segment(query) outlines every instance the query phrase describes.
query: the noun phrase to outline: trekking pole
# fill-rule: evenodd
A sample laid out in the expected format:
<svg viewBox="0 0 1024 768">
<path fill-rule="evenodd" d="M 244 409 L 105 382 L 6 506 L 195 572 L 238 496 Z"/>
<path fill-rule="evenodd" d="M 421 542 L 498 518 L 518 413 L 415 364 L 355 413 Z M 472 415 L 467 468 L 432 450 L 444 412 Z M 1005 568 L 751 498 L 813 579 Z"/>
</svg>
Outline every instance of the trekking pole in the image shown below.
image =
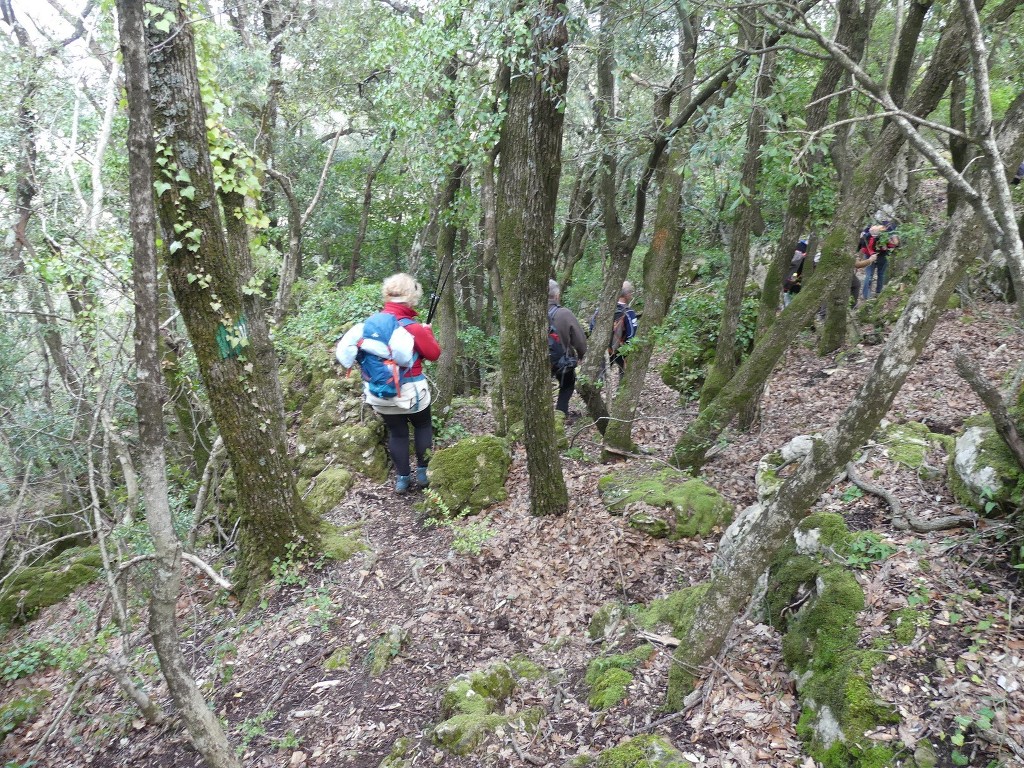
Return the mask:
<svg viewBox="0 0 1024 768">
<path fill-rule="evenodd" d="M 432 294 L 430 306 L 426 320 L 426 325 L 430 324 L 439 304 L 442 295 L 454 265 L 454 259 L 452 259 L 449 264 L 447 271 L 442 270 L 438 275 L 438 281 L 435 285 L 435 292 Z"/>
</svg>

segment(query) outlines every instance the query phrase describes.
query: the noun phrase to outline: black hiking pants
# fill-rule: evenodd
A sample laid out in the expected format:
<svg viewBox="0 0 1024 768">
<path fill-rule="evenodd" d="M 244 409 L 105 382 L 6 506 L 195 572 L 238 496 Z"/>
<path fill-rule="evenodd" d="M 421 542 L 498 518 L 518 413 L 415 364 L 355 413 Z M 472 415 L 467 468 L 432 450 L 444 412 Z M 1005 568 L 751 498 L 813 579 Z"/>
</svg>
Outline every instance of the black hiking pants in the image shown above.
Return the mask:
<svg viewBox="0 0 1024 768">
<path fill-rule="evenodd" d="M 568 416 L 568 405 L 575 386 L 576 379 L 575 368 L 569 367 L 560 369 L 552 368 L 552 376 L 557 379 L 559 383 L 559 388 L 555 409 L 561 411 Z"/>
<path fill-rule="evenodd" d="M 411 475 L 409 448 L 409 424 L 413 426 L 413 437 L 418 466 L 426 467 L 428 463 L 426 452 L 432 448 L 432 432 L 431 407 L 426 408 L 418 412 L 409 414 L 380 414 L 389 432 L 388 449 L 399 476 L 407 476 Z"/>
</svg>

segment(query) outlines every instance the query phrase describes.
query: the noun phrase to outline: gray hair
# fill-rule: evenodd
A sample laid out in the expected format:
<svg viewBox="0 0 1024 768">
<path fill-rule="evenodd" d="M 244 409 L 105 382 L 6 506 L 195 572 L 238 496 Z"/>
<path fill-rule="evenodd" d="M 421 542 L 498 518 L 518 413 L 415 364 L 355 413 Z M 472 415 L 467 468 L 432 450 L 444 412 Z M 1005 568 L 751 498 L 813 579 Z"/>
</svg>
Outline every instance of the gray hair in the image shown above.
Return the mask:
<svg viewBox="0 0 1024 768">
<path fill-rule="evenodd" d="M 625 280 L 622 285 L 620 293 L 620 297 L 625 297 L 633 295 L 634 291 L 634 287 L 631 281 Z"/>
<path fill-rule="evenodd" d="M 548 288 L 548 296 L 549 300 L 557 300 L 561 294 L 561 289 L 558 282 L 553 279 L 549 279 Z"/>
</svg>

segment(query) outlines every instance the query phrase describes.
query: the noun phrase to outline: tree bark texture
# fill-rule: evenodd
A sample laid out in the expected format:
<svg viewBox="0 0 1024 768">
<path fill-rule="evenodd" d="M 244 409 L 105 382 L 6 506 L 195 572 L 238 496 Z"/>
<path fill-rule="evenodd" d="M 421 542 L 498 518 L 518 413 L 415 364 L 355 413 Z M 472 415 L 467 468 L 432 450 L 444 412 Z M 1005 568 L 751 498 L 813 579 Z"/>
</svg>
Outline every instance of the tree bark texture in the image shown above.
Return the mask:
<svg viewBox="0 0 1024 768">
<path fill-rule="evenodd" d="M 530 53 L 510 79 L 506 116 L 500 133 L 501 157 L 497 194 L 497 252 L 503 290 L 501 354 L 502 383 L 507 418 L 512 424 L 522 413 L 530 488 L 531 511 L 538 515 L 563 513 L 569 502 L 555 439 L 549 355 L 547 348 L 547 282 L 552 260 L 554 222 L 561 165 L 563 110 L 568 78 L 567 29 L 557 1 L 544 0 L 531 22 L 532 39 Z"/>
<path fill-rule="evenodd" d="M 632 448 L 631 434 L 637 408 L 654 348 L 654 332 L 666 317 L 675 293 L 682 257 L 681 238 L 682 234 L 681 211 L 683 176 L 677 169 L 682 166 L 688 148 L 680 141 L 682 148 L 674 147 L 670 150 L 659 186 L 659 195 L 651 244 L 644 258 L 643 275 L 644 315 L 636 337 L 631 341 L 623 378 L 612 402 L 609 422 L 604 435 L 605 446 L 620 451 L 628 451 Z"/>
<path fill-rule="evenodd" d="M 751 229 L 757 210 L 753 200 L 761 169 L 761 150 L 765 135 L 765 116 L 762 101 L 770 96 L 774 86 L 776 56 L 772 51 L 762 57 L 755 83 L 751 110 L 747 125 L 747 145 L 741 173 L 740 194 L 744 199 L 737 215 L 730 244 L 730 274 L 727 286 L 714 359 L 700 394 L 700 402 L 702 406 L 711 401 L 724 384 L 735 372 L 742 350 L 737 348 L 737 334 L 749 272 L 749 262 Z"/>
<path fill-rule="evenodd" d="M 957 348 L 954 360 L 957 371 L 981 400 L 992 417 L 997 432 L 1014 456 L 1020 467 L 1024 470 L 1024 443 L 1013 419 L 1010 415 L 999 390 L 984 377 L 974 362 L 961 350 Z"/>
<path fill-rule="evenodd" d="M 856 184 L 843 198 L 822 244 L 822 259 L 813 277 L 779 317 L 732 378 L 689 426 L 676 445 L 673 460 L 678 467 L 698 470 L 703 463 L 706 452 L 748 399 L 757 393 L 800 328 L 808 323 L 826 296 L 844 295 L 848 301 L 850 275 L 852 271 L 860 221 L 889 165 L 904 144 L 904 138 L 895 125 L 890 125 L 883 132 L 871 153 L 863 157 L 854 173 Z M 908 102 L 908 112 L 917 115 L 929 115 L 941 100 L 952 77 L 966 62 L 966 29 L 962 16 L 956 14 L 945 27 L 927 71 Z"/>
<path fill-rule="evenodd" d="M 437 315 L 435 321 L 437 325 L 437 336 L 442 352 L 437 364 L 437 391 L 432 401 L 436 413 L 441 414 L 451 401 L 456 389 L 459 361 L 462 356 L 458 334 L 458 316 L 455 299 L 456 273 L 456 254 L 457 226 L 451 217 L 466 168 L 460 163 L 455 163 L 449 168 L 441 204 L 442 215 L 438 227 L 437 252 L 437 270 L 443 281 L 445 273 L 450 274 L 440 294 Z"/>
<path fill-rule="evenodd" d="M 745 510 L 724 533 L 712 570 L 708 592 L 696 609 L 693 622 L 678 651 L 670 683 L 669 706 L 678 708 L 692 683 L 692 672 L 720 651 L 735 617 L 749 600 L 755 583 L 772 559 L 838 472 L 875 431 L 920 355 L 951 294 L 977 254 L 976 242 L 983 229 L 980 215 L 966 203 L 959 207 L 940 238 L 935 258 L 926 269 L 867 378 L 836 423 L 821 439 L 817 438 L 791 478 L 782 485 L 776 495 Z M 1018 158 L 1024 150 L 1024 104 L 1017 103 L 1004 123 L 998 144 L 1004 157 Z M 987 194 L 988 183 L 980 181 L 981 194 Z"/>
<path fill-rule="evenodd" d="M 154 125 L 170 174 L 161 174 L 156 183 L 169 183 L 170 187 L 158 188 L 158 204 L 168 277 L 196 355 L 215 421 L 221 433 L 237 483 L 241 529 L 241 558 L 235 584 L 256 585 L 268 576 L 273 558 L 287 556 L 289 543 L 308 544 L 318 540 L 319 521 L 302 507 L 288 458 L 282 398 L 276 370 L 276 357 L 269 340 L 265 314 L 257 294 L 247 295 L 241 290 L 252 274 L 246 229 L 242 217 L 245 201 L 237 190 L 226 191 L 226 216 L 222 217 L 208 144 L 205 107 L 201 99 L 191 21 L 183 20 L 175 0 L 161 0 L 160 6 L 176 18 L 169 35 L 151 26 L 147 29 Z M 246 159 L 236 153 L 222 160 L 244 177 Z"/>
<path fill-rule="evenodd" d="M 165 433 L 162 408 L 165 397 L 158 346 L 159 316 L 153 167 L 155 144 L 150 109 L 143 5 L 129 0 L 118 0 L 120 42 L 125 63 L 129 110 L 130 225 L 133 248 L 133 277 L 136 312 L 135 341 L 140 462 L 147 518 L 155 549 L 156 563 L 150 605 L 149 629 L 168 688 L 196 747 L 212 768 L 236 768 L 239 764 L 218 718 L 198 691 L 181 649 L 176 620 L 176 607 L 180 587 L 181 545 L 174 533 L 169 505 L 164 449 Z"/>
</svg>

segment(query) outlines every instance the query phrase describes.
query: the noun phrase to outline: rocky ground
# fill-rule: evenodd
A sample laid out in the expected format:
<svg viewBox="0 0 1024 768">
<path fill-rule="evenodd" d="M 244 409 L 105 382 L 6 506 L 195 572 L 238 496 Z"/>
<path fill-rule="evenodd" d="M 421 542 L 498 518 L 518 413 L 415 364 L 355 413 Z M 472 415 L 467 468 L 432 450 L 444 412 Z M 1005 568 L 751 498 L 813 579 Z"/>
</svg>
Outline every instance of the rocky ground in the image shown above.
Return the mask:
<svg viewBox="0 0 1024 768">
<path fill-rule="evenodd" d="M 800 709 L 793 680 L 781 660 L 779 633 L 754 615 L 739 621 L 724 657 L 707 672 L 700 702 L 680 714 L 662 711 L 672 648 L 656 642 L 654 654 L 636 670 L 625 701 L 603 712 L 588 706 L 587 664 L 610 649 L 587 636 L 590 619 L 607 602 L 645 603 L 706 578 L 716 539 L 670 541 L 648 538 L 607 513 L 597 492 L 597 480 L 617 467 L 600 464 L 595 431 L 581 417 L 569 431 L 573 446 L 562 463 L 571 498 L 569 513 L 553 520 L 529 516 L 524 451 L 516 448 L 506 500 L 474 519 L 450 526 L 426 526 L 417 495 L 397 499 L 388 488 L 361 480 L 331 517 L 361 534 L 368 548 L 347 562 L 283 569 L 259 609 L 243 615 L 205 579 L 189 575 L 179 610 L 188 657 L 230 729 L 245 766 L 380 766 L 400 738 L 407 766 L 558 766 L 645 733 L 661 735 L 697 766 L 814 766 L 794 732 Z M 875 672 L 873 691 L 897 709 L 901 722 L 877 728 L 878 740 L 937 743 L 940 765 L 952 765 L 952 744 L 969 765 L 1024 765 L 1024 691 L 1024 626 L 1020 572 L 1006 566 L 996 522 L 922 535 L 893 529 L 887 504 L 839 478 L 817 507 L 843 514 L 852 530 L 873 529 L 896 550 L 889 558 L 857 571 L 868 602 L 857 621 L 866 648 L 894 609 L 919 606 L 928 617 L 909 643 L 893 649 Z M 200 766 L 177 720 L 158 728 L 141 721 L 110 678 L 100 674 L 75 687 L 83 668 L 40 672 L 0 688 L 0 701 L 10 701 L 26 688 L 47 688 L 54 694 L 38 717 L 19 726 L 0 746 L 11 766 Z M 756 430 L 732 434 L 706 467 L 705 478 L 741 510 L 755 498 L 754 471 L 757 460 L 798 434 L 826 430 L 856 392 L 880 347 L 862 345 L 836 356 L 818 358 L 809 335 L 794 345 L 770 382 Z M 948 312 L 888 416 L 890 422 L 925 421 L 935 432 L 955 432 L 981 405 L 953 369 L 950 351 L 959 344 L 994 383 L 1007 380 L 1024 359 L 1024 337 L 1006 306 L 979 306 Z M 441 750 L 430 739 L 444 689 L 456 675 L 516 657 L 540 666 L 545 674 L 520 681 L 501 714 L 544 711 L 538 728 L 527 734 L 511 719 L 472 754 L 460 757 Z M 907 511 L 925 518 L 961 511 L 940 475 L 927 480 L 895 461 L 881 441 L 869 446 L 859 471 L 897 497 Z M 634 436 L 650 463 L 662 464 L 693 411 L 651 373 Z M 29 639 L 54 638 L 70 647 L 91 630 L 101 593 L 94 587 L 5 639 L 10 647 Z M 149 689 L 169 708 L 140 620 L 126 652 L 148 677 Z M 470 433 L 487 433 L 491 425 L 484 409 L 462 408 L 456 419 Z M 627 631 L 616 651 L 629 650 L 642 641 Z M 936 454 L 928 462 L 941 469 L 946 457 Z M 477 542 L 479 555 L 456 552 Z"/>
</svg>

